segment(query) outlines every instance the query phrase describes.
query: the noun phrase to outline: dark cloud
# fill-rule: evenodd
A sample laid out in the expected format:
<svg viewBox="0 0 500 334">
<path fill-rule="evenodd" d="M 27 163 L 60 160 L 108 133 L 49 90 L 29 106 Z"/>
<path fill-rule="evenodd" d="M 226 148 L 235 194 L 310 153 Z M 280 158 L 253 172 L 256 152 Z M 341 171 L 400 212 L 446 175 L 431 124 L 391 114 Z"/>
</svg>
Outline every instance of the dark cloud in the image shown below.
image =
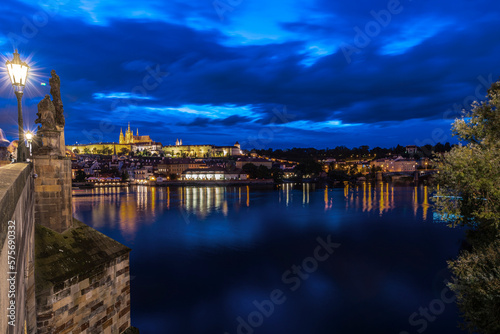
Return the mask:
<svg viewBox="0 0 500 334">
<path fill-rule="evenodd" d="M 166 143 L 176 136 L 204 139 L 192 130 L 198 128 L 215 129 L 204 135 L 217 144 L 216 134 L 225 141 L 257 136 L 266 127 L 286 126 L 286 131 L 276 133 L 269 144 L 276 147 L 289 145 L 290 137 L 319 146 L 351 143 L 358 146 L 370 141 L 379 125 L 388 126 L 397 136 L 386 140 L 386 145 L 416 141 L 430 123 L 444 127 L 442 119 L 456 113 L 444 112 L 468 107 L 473 98 L 480 99 L 486 94 L 487 82 L 498 79 L 500 74 L 500 21 L 492 14 L 500 5 L 486 1 L 400 2 L 403 10 L 390 18 L 390 22 L 361 47 L 355 43 L 356 27 L 364 30 L 367 24 L 375 20 L 372 13 L 387 9 L 388 1 L 334 2 L 321 0 L 307 2 L 296 8 L 286 8 L 294 14 L 309 15 L 297 20 L 276 19 L 276 26 L 284 37 L 273 42 L 238 41 L 234 36 L 241 30 L 248 33 L 250 7 L 235 7 L 222 22 L 210 2 L 195 1 L 167 3 L 154 1 L 144 3 L 151 18 L 113 15 L 111 9 L 101 8 L 91 13 L 79 13 L 73 6 L 51 17 L 27 39 L 27 24 L 41 8 L 20 2 L 3 3 L 0 24 L 0 47 L 3 54 L 11 53 L 13 40 L 24 55 L 31 54 L 38 77 L 31 78 L 36 89 L 28 89 L 25 101 L 25 112 L 32 123 L 35 118 L 36 104 L 48 91 L 48 86 L 40 86 L 41 81 L 48 83 L 50 69 L 55 68 L 63 81 L 62 90 L 67 120 L 68 142 L 96 139 L 116 140 L 118 130 L 130 121 L 144 133 L 149 132 L 156 139 Z M 0 118 L 0 128 L 13 128 L 8 119 L 16 119 L 15 110 L 3 108 L 4 112 Z M 11 90 L 5 87 L 0 93 L 0 108 L 15 103 Z M 175 112 L 186 106 L 203 109 L 211 105 L 212 115 Z M 398 131 L 398 125 L 418 118 L 415 131 Z M 126 1 L 118 11 L 127 13 L 127 5 L 137 11 L 142 5 Z M 350 127 L 321 127 L 329 121 L 358 125 Z M 234 107 L 234 114 L 216 115 L 218 107 Z M 358 49 L 346 58 L 341 45 L 352 45 Z M 284 105 L 289 116 L 284 122 L 276 114 Z M 89 22 L 91 16 L 106 18 L 99 25 Z M 293 122 L 306 122 L 311 127 L 302 130 Z M 258 29 L 259 19 L 255 15 L 253 25 Z M 239 113 L 244 106 L 248 113 Z"/>
<path fill-rule="evenodd" d="M 197 117 L 192 121 L 187 123 L 179 122 L 178 125 L 187 126 L 204 127 L 216 125 L 227 126 L 233 126 L 237 125 L 241 123 L 246 123 L 252 121 L 252 119 L 248 117 L 238 116 L 239 115 L 234 115 L 223 119 L 213 119 L 205 117 Z"/>
</svg>

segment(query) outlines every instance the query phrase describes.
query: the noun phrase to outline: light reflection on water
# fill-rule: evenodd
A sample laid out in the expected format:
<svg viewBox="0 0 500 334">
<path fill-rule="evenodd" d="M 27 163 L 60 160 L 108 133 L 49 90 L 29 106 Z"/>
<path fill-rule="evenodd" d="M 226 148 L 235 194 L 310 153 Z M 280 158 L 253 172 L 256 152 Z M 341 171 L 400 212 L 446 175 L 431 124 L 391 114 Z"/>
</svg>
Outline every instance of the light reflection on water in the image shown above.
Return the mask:
<svg viewBox="0 0 500 334">
<path fill-rule="evenodd" d="M 296 293 L 288 293 L 287 300 L 254 334 L 281 333 L 303 334 L 384 333 L 417 332 L 408 324 L 408 317 L 420 307 L 439 297 L 446 271 L 446 260 L 457 254 L 463 232 L 432 223 L 432 210 L 428 200 L 431 190 L 426 186 L 395 187 L 388 183 L 363 183 L 336 188 L 319 188 L 314 183 L 296 184 L 286 183 L 271 189 L 244 187 L 161 187 L 99 188 L 73 191 L 73 208 L 75 217 L 133 249 L 131 256 L 132 323 L 141 329 L 141 333 L 211 334 L 236 333 L 236 317 L 248 315 L 254 308 L 253 301 L 266 299 L 274 288 L 287 289 L 281 278 L 284 271 L 311 255 L 318 237 L 332 236 L 332 240 L 342 244 L 341 248 L 310 277 Z M 426 329 L 427 334 L 456 333 L 457 312 L 455 306 L 447 305 L 446 311 Z"/>
<path fill-rule="evenodd" d="M 92 225 L 98 228 L 107 222 L 111 222 L 110 228 L 117 228 L 125 235 L 132 237 L 141 223 L 147 224 L 153 221 L 159 212 L 172 209 L 180 211 L 184 218 L 195 216 L 198 221 L 204 220 L 213 213 L 222 213 L 223 217 L 228 217 L 230 206 L 236 211 L 243 207 L 251 207 L 252 200 L 249 186 L 239 187 L 158 187 L 136 186 L 128 188 L 111 187 L 107 188 L 97 188 L 73 191 L 73 211 L 77 212 L 83 209 L 91 212 Z M 339 202 L 338 189 L 326 186 L 323 190 L 317 189 L 315 184 L 306 183 L 300 184 L 287 183 L 276 186 L 277 191 L 272 192 L 277 199 L 278 205 L 288 207 L 315 207 L 322 201 L 324 212 L 342 209 L 347 212 L 358 211 L 376 213 L 381 217 L 397 207 L 395 200 L 395 188 L 393 184 L 381 182 L 373 185 L 365 182 L 354 186 L 347 184 L 343 187 L 343 201 Z M 414 217 L 426 220 L 430 209 L 429 196 L 429 187 L 425 185 L 411 187 L 411 207 Z M 311 201 L 311 192 L 323 192 L 323 197 L 315 196 Z M 398 192 L 398 199 L 408 196 L 407 192 Z"/>
</svg>

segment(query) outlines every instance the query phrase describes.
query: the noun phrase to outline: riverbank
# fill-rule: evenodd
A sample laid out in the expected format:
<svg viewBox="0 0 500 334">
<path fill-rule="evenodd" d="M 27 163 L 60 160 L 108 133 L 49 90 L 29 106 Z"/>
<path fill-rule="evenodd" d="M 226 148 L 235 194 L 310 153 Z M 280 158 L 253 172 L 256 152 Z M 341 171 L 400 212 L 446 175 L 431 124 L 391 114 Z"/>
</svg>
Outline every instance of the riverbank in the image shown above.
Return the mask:
<svg viewBox="0 0 500 334">
<path fill-rule="evenodd" d="M 83 189 L 89 188 L 112 187 L 126 187 L 132 185 L 138 185 L 162 187 L 191 186 L 271 186 L 276 184 L 285 183 L 293 184 L 296 183 L 313 183 L 320 186 L 343 187 L 345 182 L 352 184 L 357 184 L 366 182 L 371 183 L 388 182 L 399 185 L 432 184 L 436 175 L 428 175 L 422 176 L 416 179 L 414 176 L 406 175 L 384 175 L 380 180 L 369 176 L 351 177 L 346 180 L 334 180 L 326 178 L 305 179 L 299 180 L 285 179 L 281 182 L 276 182 L 272 179 L 227 180 L 180 180 L 159 182 L 155 181 L 147 180 L 127 182 L 73 182 L 73 187 Z"/>
<path fill-rule="evenodd" d="M 274 179 L 263 179 L 261 180 L 205 180 L 201 181 L 187 180 L 180 180 L 149 184 L 149 185 L 153 185 L 162 187 L 167 186 L 230 186 L 253 185 L 274 185 Z"/>
<path fill-rule="evenodd" d="M 203 180 L 198 181 L 190 180 L 181 180 L 161 182 L 147 181 L 147 183 L 126 182 L 114 183 L 104 183 L 76 182 L 73 183 L 73 187 L 83 189 L 89 188 L 112 187 L 125 187 L 131 185 L 141 185 L 162 187 L 189 186 L 243 186 L 247 185 L 258 186 L 265 186 L 274 185 L 274 179 L 261 179 L 259 180 Z"/>
</svg>

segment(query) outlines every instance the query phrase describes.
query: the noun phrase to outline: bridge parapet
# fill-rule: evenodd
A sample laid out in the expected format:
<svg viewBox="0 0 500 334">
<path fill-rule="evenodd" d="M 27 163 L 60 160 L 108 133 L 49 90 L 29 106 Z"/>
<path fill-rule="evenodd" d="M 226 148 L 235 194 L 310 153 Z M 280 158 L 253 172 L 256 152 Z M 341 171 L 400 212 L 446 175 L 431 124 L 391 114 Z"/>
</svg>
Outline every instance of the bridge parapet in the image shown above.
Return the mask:
<svg viewBox="0 0 500 334">
<path fill-rule="evenodd" d="M 34 274 L 34 184 L 33 169 L 31 165 L 26 163 L 17 163 L 0 167 L 0 313 L 0 333 L 14 334 L 21 333 L 36 333 L 35 279 Z"/>
</svg>

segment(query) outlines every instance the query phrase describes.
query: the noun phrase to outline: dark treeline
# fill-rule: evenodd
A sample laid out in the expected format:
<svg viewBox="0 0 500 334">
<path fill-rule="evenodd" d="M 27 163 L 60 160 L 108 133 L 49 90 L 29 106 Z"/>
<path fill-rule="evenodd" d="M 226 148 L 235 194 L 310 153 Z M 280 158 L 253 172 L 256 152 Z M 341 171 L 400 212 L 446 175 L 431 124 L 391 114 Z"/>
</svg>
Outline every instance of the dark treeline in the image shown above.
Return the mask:
<svg viewBox="0 0 500 334">
<path fill-rule="evenodd" d="M 319 149 L 313 148 L 305 148 L 279 149 L 273 150 L 272 148 L 266 149 L 255 150 L 256 154 L 272 158 L 296 161 L 321 160 L 331 158 L 339 160 L 370 159 L 380 158 L 392 155 L 400 155 L 406 157 L 410 156 L 406 151 L 406 147 L 400 145 L 390 148 L 385 148 L 377 147 L 370 149 L 368 145 L 364 145 L 350 149 L 345 146 L 338 146 L 334 148 Z M 435 153 L 442 153 L 450 151 L 452 146 L 448 141 L 446 144 L 439 143 L 435 145 L 426 145 L 418 148 L 417 153 L 412 155 L 416 159 L 423 157 L 432 158 Z"/>
</svg>

